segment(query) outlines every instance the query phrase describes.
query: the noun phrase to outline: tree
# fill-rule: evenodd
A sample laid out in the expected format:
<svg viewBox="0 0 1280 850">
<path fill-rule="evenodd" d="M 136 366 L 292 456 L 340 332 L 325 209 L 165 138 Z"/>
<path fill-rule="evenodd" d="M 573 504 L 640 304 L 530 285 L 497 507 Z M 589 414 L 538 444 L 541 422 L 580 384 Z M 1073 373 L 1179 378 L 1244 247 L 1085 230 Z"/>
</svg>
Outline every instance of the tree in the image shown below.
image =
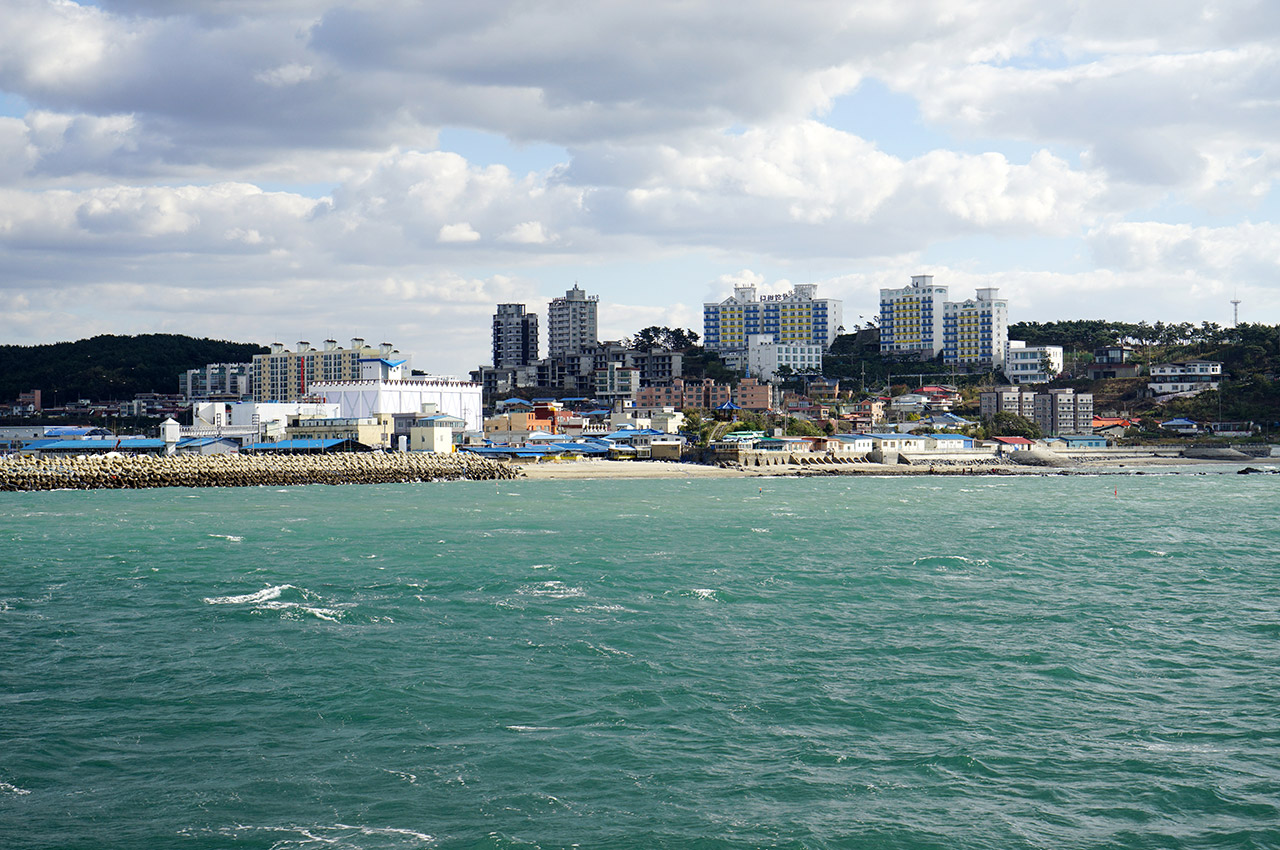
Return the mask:
<svg viewBox="0 0 1280 850">
<path fill-rule="evenodd" d="M 988 430 L 990 436 L 1019 436 L 1031 439 L 1039 439 L 1042 435 L 1042 431 L 1038 425 L 1025 417 L 1008 411 L 999 411 L 992 418 Z"/>
<path fill-rule="evenodd" d="M 698 334 L 690 330 L 660 326 L 650 326 L 641 330 L 629 340 L 629 347 L 634 350 L 646 350 L 654 348 L 661 348 L 673 351 L 684 351 L 697 345 L 700 338 Z"/>
</svg>

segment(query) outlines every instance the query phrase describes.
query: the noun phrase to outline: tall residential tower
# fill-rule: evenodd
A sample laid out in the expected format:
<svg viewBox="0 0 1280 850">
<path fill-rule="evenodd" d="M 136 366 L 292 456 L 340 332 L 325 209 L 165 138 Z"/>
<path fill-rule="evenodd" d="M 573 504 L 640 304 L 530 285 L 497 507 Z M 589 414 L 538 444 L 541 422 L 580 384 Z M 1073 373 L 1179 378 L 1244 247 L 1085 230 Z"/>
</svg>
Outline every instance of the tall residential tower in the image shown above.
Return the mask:
<svg viewBox="0 0 1280 850">
<path fill-rule="evenodd" d="M 880 349 L 882 353 L 911 354 L 921 359 L 930 359 L 942 353 L 944 362 L 959 365 L 989 364 L 995 367 L 1003 367 L 1008 341 L 1008 302 L 998 297 L 999 289 L 991 287 L 978 289 L 975 298 L 957 302 L 947 301 L 948 287 L 933 284 L 933 275 L 914 275 L 906 288 L 880 290 Z"/>
<path fill-rule="evenodd" d="M 758 296 L 754 285 L 735 285 L 733 295 L 721 302 L 704 304 L 704 344 L 707 350 L 721 352 L 747 351 L 750 336 L 771 336 L 777 345 L 795 344 L 818 345 L 825 351 L 834 340 L 842 325 L 842 301 L 816 298 L 817 284 L 797 284 L 792 293 Z"/>
<path fill-rule="evenodd" d="M 565 297 L 552 299 L 548 308 L 548 357 L 554 357 L 564 354 L 576 354 L 585 348 L 598 345 L 598 295 L 588 295 L 575 284 L 574 288 L 566 292 Z"/>
<path fill-rule="evenodd" d="M 512 368 L 529 365 L 538 359 L 538 314 L 528 313 L 524 304 L 499 304 L 493 319 L 493 364 L 495 368 Z"/>
</svg>

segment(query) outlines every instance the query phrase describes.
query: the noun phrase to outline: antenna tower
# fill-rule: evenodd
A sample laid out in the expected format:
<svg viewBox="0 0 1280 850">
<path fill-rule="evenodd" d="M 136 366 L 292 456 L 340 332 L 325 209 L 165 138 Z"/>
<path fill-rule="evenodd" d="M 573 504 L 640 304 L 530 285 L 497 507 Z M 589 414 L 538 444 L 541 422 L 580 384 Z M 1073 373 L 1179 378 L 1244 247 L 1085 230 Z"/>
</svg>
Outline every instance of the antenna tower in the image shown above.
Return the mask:
<svg viewBox="0 0 1280 850">
<path fill-rule="evenodd" d="M 1237 297 L 1230 302 L 1233 306 L 1233 328 L 1238 326 L 1238 307 L 1241 302 Z"/>
</svg>

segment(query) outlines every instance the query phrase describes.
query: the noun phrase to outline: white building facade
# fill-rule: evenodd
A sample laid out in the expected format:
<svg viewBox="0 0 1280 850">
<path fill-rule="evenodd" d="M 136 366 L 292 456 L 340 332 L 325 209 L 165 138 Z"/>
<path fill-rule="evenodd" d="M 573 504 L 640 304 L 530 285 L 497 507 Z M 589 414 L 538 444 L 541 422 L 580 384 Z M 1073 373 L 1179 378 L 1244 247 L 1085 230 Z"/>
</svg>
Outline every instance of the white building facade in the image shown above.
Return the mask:
<svg viewBox="0 0 1280 850">
<path fill-rule="evenodd" d="M 785 365 L 794 374 L 821 374 L 824 347 L 818 344 L 790 342 L 778 343 L 771 334 L 753 334 L 748 336 L 746 355 L 746 374 L 761 381 L 772 382 L 777 378 L 780 369 Z"/>
<path fill-rule="evenodd" d="M 398 414 L 446 414 L 463 420 L 466 430 L 482 430 L 482 386 L 476 383 L 429 377 L 394 380 L 374 379 L 343 382 L 326 382 L 312 385 L 311 393 L 330 404 L 336 404 L 343 418 L 374 418 L 380 421 Z"/>
<path fill-rule="evenodd" d="M 1177 363 L 1167 363 L 1150 366 L 1151 379 L 1148 385 L 1150 392 L 1158 395 L 1218 388 L 1222 374 L 1222 366 L 1220 362 L 1195 360 Z"/>
<path fill-rule="evenodd" d="M 1005 375 L 1014 384 L 1046 383 L 1062 373 L 1064 365 L 1064 354 L 1062 346 L 1027 346 L 1024 341 L 1011 340 L 1007 342 L 1004 366 Z"/>
</svg>

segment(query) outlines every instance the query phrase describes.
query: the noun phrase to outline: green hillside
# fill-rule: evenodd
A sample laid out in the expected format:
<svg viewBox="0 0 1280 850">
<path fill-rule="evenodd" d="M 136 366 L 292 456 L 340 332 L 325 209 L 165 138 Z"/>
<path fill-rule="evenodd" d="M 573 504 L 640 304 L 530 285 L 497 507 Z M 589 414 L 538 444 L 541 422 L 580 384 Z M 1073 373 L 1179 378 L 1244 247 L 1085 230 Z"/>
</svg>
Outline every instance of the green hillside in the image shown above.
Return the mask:
<svg viewBox="0 0 1280 850">
<path fill-rule="evenodd" d="M 256 353 L 266 353 L 268 349 L 256 344 L 203 339 L 173 334 L 149 334 L 136 336 L 104 335 L 78 341 L 30 346 L 0 345 L 0 402 L 15 401 L 21 392 L 37 389 L 42 391 L 44 405 L 51 406 L 83 398 L 98 401 L 130 399 L 139 392 L 173 393 L 178 391 L 178 375 L 186 370 L 217 362 L 248 362 Z"/>
</svg>

